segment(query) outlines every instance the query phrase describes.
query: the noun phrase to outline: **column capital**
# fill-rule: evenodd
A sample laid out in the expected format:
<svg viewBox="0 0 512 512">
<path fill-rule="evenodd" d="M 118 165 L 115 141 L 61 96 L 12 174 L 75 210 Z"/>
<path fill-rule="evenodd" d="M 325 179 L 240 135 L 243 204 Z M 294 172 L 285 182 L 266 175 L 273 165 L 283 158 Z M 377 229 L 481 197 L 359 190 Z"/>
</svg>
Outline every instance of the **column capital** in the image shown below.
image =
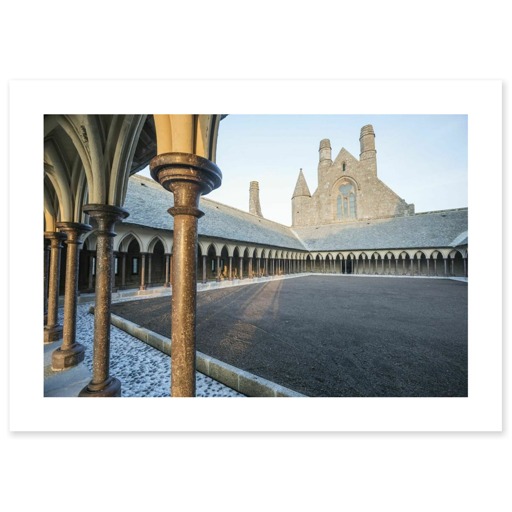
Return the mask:
<svg viewBox="0 0 512 512">
<path fill-rule="evenodd" d="M 53 231 L 55 232 L 44 232 L 44 238 L 50 241 L 50 242 L 55 241 L 56 241 L 60 242 L 65 240 L 66 238 L 66 234 L 61 232 Z"/>
<path fill-rule="evenodd" d="M 96 233 L 113 237 L 117 234 L 112 230 L 115 223 L 128 217 L 130 213 L 125 209 L 117 206 L 102 204 L 88 204 L 83 207 L 83 211 L 91 217 L 97 222 L 98 226 Z"/>
<path fill-rule="evenodd" d="M 72 222 L 60 222 L 55 225 L 61 232 L 67 235 L 66 244 L 75 243 L 82 244 L 81 236 L 90 231 L 93 227 L 87 224 Z"/>
<path fill-rule="evenodd" d="M 199 189 L 201 195 L 207 194 L 221 185 L 222 179 L 222 173 L 216 164 L 207 159 L 194 154 L 175 152 L 177 153 L 165 153 L 155 156 L 150 163 L 151 176 L 167 190 L 173 192 L 177 192 L 174 185 L 178 182 L 193 184 Z M 183 206 L 176 203 L 177 207 Z M 190 206 L 186 202 L 184 206 Z"/>
</svg>

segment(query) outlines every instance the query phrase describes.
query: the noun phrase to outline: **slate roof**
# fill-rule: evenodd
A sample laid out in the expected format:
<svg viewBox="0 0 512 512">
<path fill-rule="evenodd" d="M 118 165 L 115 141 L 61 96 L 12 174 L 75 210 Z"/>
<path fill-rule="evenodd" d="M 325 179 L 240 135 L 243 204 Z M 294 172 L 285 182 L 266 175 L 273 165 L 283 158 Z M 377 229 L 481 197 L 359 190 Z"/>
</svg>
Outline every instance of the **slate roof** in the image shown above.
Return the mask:
<svg viewBox="0 0 512 512">
<path fill-rule="evenodd" d="M 206 215 L 199 219 L 198 228 L 199 235 L 208 236 L 252 244 L 311 251 L 328 251 L 413 248 L 455 247 L 468 244 L 468 208 L 421 213 L 410 216 L 362 221 L 346 224 L 332 224 L 320 226 L 291 228 L 203 197 L 199 206 Z M 173 230 L 173 217 L 166 212 L 173 204 L 173 196 L 153 180 L 136 174 L 129 179 L 127 194 L 124 206 L 130 214 L 124 223 L 169 230 Z"/>
<path fill-rule="evenodd" d="M 304 247 L 290 228 L 280 224 L 211 200 L 201 196 L 200 209 L 206 213 L 198 221 L 198 234 L 241 242 L 294 249 L 304 250 Z M 129 179 L 127 193 L 124 206 L 131 215 L 123 222 L 127 224 L 135 224 L 160 229 L 173 230 L 173 218 L 167 211 L 173 204 L 173 194 L 167 191 L 152 179 L 136 175 Z"/>
<path fill-rule="evenodd" d="M 310 251 L 341 250 L 393 249 L 404 248 L 454 247 L 468 244 L 467 224 L 468 212 L 467 208 L 421 213 L 411 216 L 365 221 L 360 221 L 348 224 L 333 224 L 315 227 L 297 227 L 293 230 L 299 237 Z"/>
</svg>

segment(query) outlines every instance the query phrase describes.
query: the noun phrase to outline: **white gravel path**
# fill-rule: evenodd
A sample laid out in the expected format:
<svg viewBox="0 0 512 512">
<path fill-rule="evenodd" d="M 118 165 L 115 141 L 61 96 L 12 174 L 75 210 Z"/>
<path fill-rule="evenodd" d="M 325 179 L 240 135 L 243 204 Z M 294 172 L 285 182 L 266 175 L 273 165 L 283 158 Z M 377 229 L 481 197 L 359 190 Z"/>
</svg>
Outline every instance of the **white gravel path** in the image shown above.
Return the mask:
<svg viewBox="0 0 512 512">
<path fill-rule="evenodd" d="M 170 357 L 144 343 L 136 338 L 111 325 L 110 375 L 118 378 L 121 382 L 122 397 L 165 397 L 170 396 Z M 77 307 L 77 330 L 76 341 L 85 346 L 85 356 L 84 363 L 92 374 L 94 315 L 88 313 L 91 304 L 82 304 Z M 196 373 L 196 397 L 242 397 L 245 396 L 200 373 Z M 60 322 L 63 323 L 63 311 L 60 307 L 59 312 Z M 124 300 L 133 300 L 136 298 L 132 297 Z"/>
</svg>

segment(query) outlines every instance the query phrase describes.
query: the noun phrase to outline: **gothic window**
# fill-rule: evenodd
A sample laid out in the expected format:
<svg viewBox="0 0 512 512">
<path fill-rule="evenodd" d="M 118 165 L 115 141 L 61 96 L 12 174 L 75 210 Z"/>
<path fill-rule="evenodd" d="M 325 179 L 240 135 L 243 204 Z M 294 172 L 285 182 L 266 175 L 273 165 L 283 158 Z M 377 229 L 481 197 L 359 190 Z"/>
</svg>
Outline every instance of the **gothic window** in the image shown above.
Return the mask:
<svg viewBox="0 0 512 512">
<path fill-rule="evenodd" d="M 337 220 L 344 220 L 354 218 L 356 218 L 356 197 L 355 188 L 353 184 L 344 181 L 338 189 L 337 204 L 336 202 L 337 210 Z"/>
</svg>

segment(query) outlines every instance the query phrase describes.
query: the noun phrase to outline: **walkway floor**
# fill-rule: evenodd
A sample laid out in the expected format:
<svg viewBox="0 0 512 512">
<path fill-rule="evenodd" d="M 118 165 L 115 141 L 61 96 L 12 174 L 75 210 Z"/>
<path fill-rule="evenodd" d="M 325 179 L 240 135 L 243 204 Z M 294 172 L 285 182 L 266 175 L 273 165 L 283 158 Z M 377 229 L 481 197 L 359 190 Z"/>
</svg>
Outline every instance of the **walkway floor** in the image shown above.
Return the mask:
<svg viewBox="0 0 512 512">
<path fill-rule="evenodd" d="M 163 397 L 170 396 L 170 358 L 166 355 L 115 327 L 111 325 L 111 355 L 110 374 L 120 380 L 122 397 Z M 45 346 L 45 396 L 77 396 L 80 391 L 90 380 L 92 373 L 92 348 L 94 325 L 94 316 L 88 312 L 91 304 L 83 304 L 78 306 L 77 317 L 77 342 L 85 346 L 85 360 L 78 367 L 62 372 L 54 372 L 50 370 L 51 360 L 51 351 L 60 346 L 61 342 L 56 342 Z M 242 395 L 218 382 L 197 372 L 196 387 L 196 396 L 203 397 L 241 397 Z M 148 296 L 138 297 L 141 304 Z M 61 308 L 59 315 L 64 314 Z M 170 297 L 166 297 L 168 303 Z M 132 296 L 129 300 L 134 301 Z"/>
</svg>

